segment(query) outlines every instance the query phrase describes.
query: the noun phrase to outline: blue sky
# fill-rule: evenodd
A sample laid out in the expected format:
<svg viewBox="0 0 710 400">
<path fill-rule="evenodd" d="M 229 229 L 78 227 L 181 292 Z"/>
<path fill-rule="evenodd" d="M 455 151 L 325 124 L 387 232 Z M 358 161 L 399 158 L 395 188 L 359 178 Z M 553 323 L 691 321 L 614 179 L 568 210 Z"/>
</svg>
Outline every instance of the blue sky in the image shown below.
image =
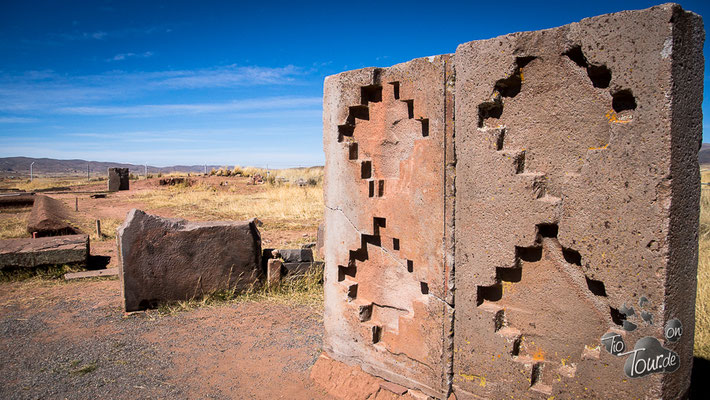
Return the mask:
<svg viewBox="0 0 710 400">
<path fill-rule="evenodd" d="M 255 165 L 277 167 L 323 164 L 321 111 L 322 83 L 326 75 L 368 66 L 387 66 L 419 57 L 453 52 L 459 43 L 520 31 L 554 27 L 596 15 L 628 9 L 646 8 L 658 3 L 642 1 L 538 2 L 415 2 L 294 2 L 259 1 L 245 4 L 229 1 L 4 1 L 0 5 L 0 155 L 124 162 L 162 166 L 181 164 Z M 681 2 L 684 8 L 709 17 L 708 1 Z M 706 72 L 706 98 L 709 84 Z"/>
</svg>

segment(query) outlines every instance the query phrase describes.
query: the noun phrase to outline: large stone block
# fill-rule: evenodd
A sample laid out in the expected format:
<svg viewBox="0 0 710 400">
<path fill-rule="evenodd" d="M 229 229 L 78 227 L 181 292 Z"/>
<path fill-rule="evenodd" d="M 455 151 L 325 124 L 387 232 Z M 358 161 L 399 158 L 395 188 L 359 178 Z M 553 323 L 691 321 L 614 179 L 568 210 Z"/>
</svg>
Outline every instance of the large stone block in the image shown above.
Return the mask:
<svg viewBox="0 0 710 400">
<path fill-rule="evenodd" d="M 108 168 L 108 191 L 129 190 L 130 179 L 129 168 Z"/>
<path fill-rule="evenodd" d="M 449 81 L 452 73 L 449 55 L 414 60 L 388 68 L 371 68 L 343 73 L 326 78 L 324 92 L 325 199 L 325 331 L 324 346 L 333 358 L 346 363 L 359 365 L 368 372 L 439 397 L 446 395 L 448 358 L 442 332 L 447 331 L 450 306 L 449 273 L 445 237 L 450 237 L 451 229 L 443 223 L 449 216 L 446 209 L 445 161 L 453 139 L 451 120 L 453 109 Z"/>
<path fill-rule="evenodd" d="M 240 290 L 250 287 L 260 278 L 261 241 L 259 232 L 254 222 L 188 222 L 184 220 L 162 218 L 133 208 L 129 213 L 125 221 L 118 229 L 117 236 L 119 259 L 119 273 L 126 312 L 152 307 L 161 302 L 187 300 L 200 297 L 211 292 L 233 289 Z"/>
<path fill-rule="evenodd" d="M 89 237 L 85 235 L 67 235 L 55 237 L 46 237 L 34 239 L 29 238 L 0 240 L 0 269 L 11 268 L 31 268 L 39 266 L 47 266 L 71 264 L 86 264 L 89 253 Z"/>
<path fill-rule="evenodd" d="M 669 4 L 641 11 L 629 11 L 597 17 L 550 30 L 519 33 L 459 45 L 456 54 L 456 153 L 457 157 L 456 206 L 456 301 L 454 389 L 458 398 L 535 398 L 542 395 L 558 398 L 681 398 L 687 393 L 692 363 L 700 183 L 697 156 L 701 141 L 704 31 L 700 17 Z M 625 367 L 637 354 L 611 355 L 600 340 L 608 332 L 618 332 L 630 352 L 645 336 L 656 339 L 677 356 L 678 369 L 642 377 L 625 374 Z M 675 344 L 664 338 L 664 325 L 671 319 L 680 319 L 685 333 Z"/>
<path fill-rule="evenodd" d="M 33 234 L 37 237 L 80 234 L 81 232 L 77 225 L 76 219 L 62 201 L 43 195 L 38 195 L 34 197 L 34 205 L 28 218 L 27 227 L 28 233 Z"/>
<path fill-rule="evenodd" d="M 457 398 L 680 398 L 687 395 L 692 364 L 700 183 L 697 154 L 701 143 L 704 33 L 701 18 L 671 3 L 645 10 L 611 14 L 544 31 L 519 33 L 459 45 L 455 55 L 420 59 L 388 68 L 368 68 L 326 77 L 324 92 L 325 204 L 325 351 L 335 360 L 362 367 L 364 371 L 442 399 L 453 391 Z M 641 371 L 658 362 L 662 367 Z"/>
</svg>

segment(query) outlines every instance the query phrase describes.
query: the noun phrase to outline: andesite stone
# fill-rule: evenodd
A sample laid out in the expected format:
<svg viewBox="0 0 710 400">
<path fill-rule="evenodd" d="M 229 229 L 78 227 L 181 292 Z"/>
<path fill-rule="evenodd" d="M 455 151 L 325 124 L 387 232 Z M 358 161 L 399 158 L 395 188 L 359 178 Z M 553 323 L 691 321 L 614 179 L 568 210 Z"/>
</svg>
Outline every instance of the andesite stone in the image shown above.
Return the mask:
<svg viewBox="0 0 710 400">
<path fill-rule="evenodd" d="M 164 302 L 186 300 L 201 297 L 206 294 L 222 290 L 243 290 L 256 283 L 261 275 L 261 239 L 258 229 L 253 221 L 236 222 L 232 221 L 204 222 L 190 222 L 180 219 L 170 219 L 148 214 L 140 210 L 134 209 L 129 212 L 125 221 L 118 229 L 117 236 L 119 259 L 119 273 L 126 312 L 153 307 Z"/>
<path fill-rule="evenodd" d="M 0 269 L 11 268 L 32 268 L 40 266 L 49 266 L 71 264 L 86 264 L 89 254 L 89 237 L 85 235 L 64 235 L 66 236 L 43 237 L 35 239 L 30 238 L 10 239 L 0 240 Z"/>
<path fill-rule="evenodd" d="M 30 235 L 36 233 L 36 237 L 67 235 L 73 235 L 83 233 L 77 227 L 78 223 L 73 220 L 77 219 L 61 200 L 56 199 L 43 195 L 36 195 L 34 201 L 33 207 L 28 218 L 27 227 L 27 231 Z"/>
<path fill-rule="evenodd" d="M 122 190 L 129 190 L 130 183 L 130 179 L 129 168 L 108 168 L 108 191 L 112 192 Z"/>
<path fill-rule="evenodd" d="M 686 398 L 692 369 L 700 188 L 698 157 L 702 133 L 703 49 L 704 31 L 701 18 L 673 3 L 638 11 L 622 11 L 547 30 L 517 33 L 461 44 L 454 54 L 417 59 L 387 68 L 366 68 L 326 77 L 324 84 L 325 215 L 324 240 L 325 277 L 324 346 L 328 366 L 341 362 L 410 389 L 416 389 L 438 399 L 571 398 Z M 637 343 L 659 343 L 648 355 L 665 355 L 670 366 L 628 373 L 629 355 Z M 676 319 L 683 332 L 666 341 L 663 326 Z M 333 369 L 321 368 L 311 376 L 322 384 Z"/>
</svg>

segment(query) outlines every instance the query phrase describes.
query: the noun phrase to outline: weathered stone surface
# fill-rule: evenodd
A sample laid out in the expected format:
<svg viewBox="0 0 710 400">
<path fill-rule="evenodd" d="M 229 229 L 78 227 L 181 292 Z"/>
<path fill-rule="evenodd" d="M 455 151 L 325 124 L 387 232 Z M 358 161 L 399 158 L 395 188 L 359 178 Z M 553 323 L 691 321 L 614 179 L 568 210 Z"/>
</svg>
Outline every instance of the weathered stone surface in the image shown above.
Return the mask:
<svg viewBox="0 0 710 400">
<path fill-rule="evenodd" d="M 319 259 L 323 259 L 324 258 L 324 254 L 323 250 L 324 246 L 325 227 L 325 223 L 321 223 L 318 227 L 317 233 L 317 237 L 315 249 L 316 253 L 319 257 Z"/>
<path fill-rule="evenodd" d="M 337 399 L 348 400 L 361 400 L 365 399 L 378 400 L 421 400 L 430 399 L 430 397 L 416 390 L 409 389 L 366 373 L 358 366 L 351 366 L 335 360 L 326 354 L 322 354 L 311 369 L 311 378 L 330 395 Z"/>
<path fill-rule="evenodd" d="M 67 236 L 47 237 L 35 239 L 10 239 L 0 240 L 0 269 L 11 268 L 30 268 L 47 265 L 86 264 L 89 253 L 89 237 L 85 235 L 65 235 Z"/>
<path fill-rule="evenodd" d="M 699 193 L 698 151 L 701 141 L 703 66 L 702 48 L 704 35 L 701 18 L 674 5 L 664 5 L 641 11 L 620 12 L 545 31 L 520 33 L 459 45 L 456 54 L 456 314 L 453 388 L 458 398 L 682 398 L 687 393 L 692 362 Z M 646 335 L 663 340 L 665 322 L 675 317 L 682 321 L 684 332 L 680 341 L 663 345 L 680 356 L 680 368 L 675 372 L 630 379 L 623 370 L 630 355 L 616 357 L 603 349 L 591 357 L 603 334 L 620 330 L 628 352 Z M 639 318 L 642 311 L 653 316 L 653 325 Z"/>
<path fill-rule="evenodd" d="M 128 168 L 108 168 L 108 191 L 129 190 L 129 186 L 130 182 L 129 177 L 130 177 Z"/>
<path fill-rule="evenodd" d="M 283 263 L 283 270 L 286 276 L 302 276 L 306 274 L 313 269 L 323 268 L 324 262 L 314 262 L 301 262 Z"/>
<path fill-rule="evenodd" d="M 325 328 L 324 347 L 330 356 L 345 363 L 362 366 L 363 370 L 399 384 L 441 397 L 448 391 L 448 359 L 441 333 L 448 330 L 449 268 L 443 239 L 452 233 L 444 223 L 452 218 L 446 213 L 445 161 L 451 154 L 453 105 L 448 81 L 452 75 L 449 55 L 414 60 L 388 68 L 369 68 L 326 77 L 324 88 L 325 206 Z"/>
<path fill-rule="evenodd" d="M 27 229 L 28 233 L 32 234 L 36 232 L 37 237 L 80 234 L 82 232 L 77 227 L 77 223 L 73 221 L 74 217 L 71 212 L 62 201 L 42 195 L 35 196 L 34 205 L 28 218 Z"/>
<path fill-rule="evenodd" d="M 34 193 L 25 193 L 22 192 L 18 193 L 6 193 L 0 194 L 0 207 L 21 207 L 32 206 L 34 202 L 35 198 Z"/>
<path fill-rule="evenodd" d="M 184 220 L 162 218 L 134 209 L 129 212 L 125 222 L 118 228 L 119 278 L 121 279 L 125 311 L 132 311 L 154 306 L 160 302 L 192 299 L 214 291 L 233 289 L 242 290 L 255 283 L 260 278 L 261 241 L 258 229 L 253 222 L 188 222 Z"/>
<path fill-rule="evenodd" d="M 649 9 L 611 14 L 544 31 L 519 33 L 460 45 L 455 56 L 436 56 L 382 69 L 368 68 L 327 77 L 324 86 L 325 212 L 325 351 L 335 360 L 362 367 L 364 371 L 439 398 L 477 399 L 482 398 L 682 398 L 687 394 L 692 360 L 700 184 L 697 156 L 701 141 L 704 32 L 700 18 L 671 3 Z M 630 378 L 638 344 L 674 355 L 679 362 L 664 372 Z M 624 340 L 627 354 L 613 355 L 605 334 Z M 682 338 L 664 338 L 665 324 L 684 327 Z M 457 126 L 454 151 L 453 129 L 454 115 Z M 454 281 L 456 317 L 453 321 Z"/>
<path fill-rule="evenodd" d="M 272 258 L 273 259 L 268 259 L 267 264 L 267 283 L 270 285 L 275 285 L 279 283 L 281 279 L 282 273 L 282 264 L 281 260 Z"/>
<path fill-rule="evenodd" d="M 288 263 L 297 262 L 313 262 L 313 257 L 312 250 L 309 248 L 303 248 L 299 249 L 282 249 L 276 250 L 284 262 Z"/>
</svg>

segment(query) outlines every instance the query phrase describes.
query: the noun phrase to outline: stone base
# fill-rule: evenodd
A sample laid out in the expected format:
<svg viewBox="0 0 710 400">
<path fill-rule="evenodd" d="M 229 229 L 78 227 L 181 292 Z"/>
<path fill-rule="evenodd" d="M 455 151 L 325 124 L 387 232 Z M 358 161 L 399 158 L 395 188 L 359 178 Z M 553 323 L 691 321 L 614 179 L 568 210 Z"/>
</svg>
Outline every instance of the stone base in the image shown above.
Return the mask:
<svg viewBox="0 0 710 400">
<path fill-rule="evenodd" d="M 312 367 L 310 378 L 330 395 L 338 399 L 347 400 L 415 400 L 434 399 L 418 391 L 410 389 L 387 381 L 381 378 L 366 373 L 358 366 L 351 366 L 335 360 L 323 353 Z"/>
</svg>

